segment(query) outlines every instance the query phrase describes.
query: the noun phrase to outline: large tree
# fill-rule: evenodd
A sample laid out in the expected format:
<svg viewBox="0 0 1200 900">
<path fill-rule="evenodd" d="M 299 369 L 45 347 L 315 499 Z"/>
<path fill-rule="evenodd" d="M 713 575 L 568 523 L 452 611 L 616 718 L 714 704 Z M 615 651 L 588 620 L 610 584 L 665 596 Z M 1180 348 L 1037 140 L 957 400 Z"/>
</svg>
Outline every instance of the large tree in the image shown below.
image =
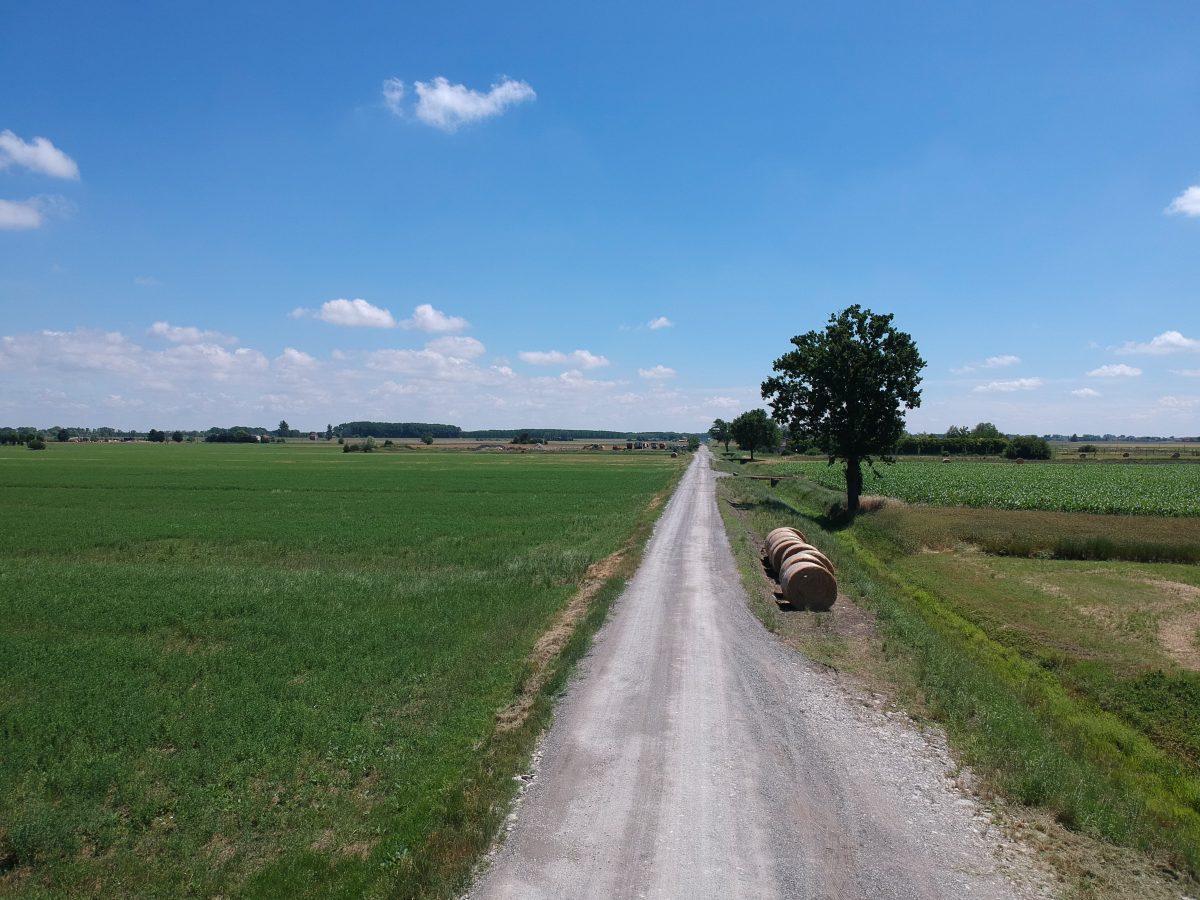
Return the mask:
<svg viewBox="0 0 1200 900">
<path fill-rule="evenodd" d="M 779 429 L 777 424 L 769 418 L 763 409 L 755 409 L 743 413 L 730 423 L 729 428 L 732 437 L 743 450 L 748 450 L 753 461 L 755 449 L 772 449 L 779 444 Z"/>
<path fill-rule="evenodd" d="M 724 444 L 727 453 L 732 436 L 729 423 L 722 419 L 718 418 L 708 430 L 708 434 L 716 441 Z"/>
<path fill-rule="evenodd" d="M 904 410 L 920 406 L 920 371 L 925 365 L 911 336 L 892 327 L 893 315 L 877 315 L 857 304 L 831 316 L 826 327 L 791 338 L 794 349 L 774 361 L 773 368 L 777 374 L 762 383 L 763 398 L 769 400 L 776 420 L 787 423 L 792 434 L 803 437 L 827 454 L 830 466 L 840 459 L 846 464 L 847 510 L 852 516 L 857 511 L 862 490 L 862 464 L 893 461 L 891 454 L 904 429 Z"/>
</svg>

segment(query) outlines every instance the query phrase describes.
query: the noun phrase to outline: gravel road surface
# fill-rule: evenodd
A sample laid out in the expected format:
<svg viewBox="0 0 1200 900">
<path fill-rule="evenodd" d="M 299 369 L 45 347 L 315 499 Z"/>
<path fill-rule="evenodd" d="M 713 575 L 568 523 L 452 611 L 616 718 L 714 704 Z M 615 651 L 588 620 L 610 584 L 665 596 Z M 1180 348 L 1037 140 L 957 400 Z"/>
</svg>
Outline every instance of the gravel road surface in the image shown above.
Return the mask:
<svg viewBox="0 0 1200 900">
<path fill-rule="evenodd" d="M 954 786 L 952 761 L 939 735 L 919 733 L 905 717 L 867 706 L 826 673 L 776 641 L 750 613 L 717 508 L 709 452 L 699 451 L 658 523 L 640 569 L 623 594 L 560 705 L 504 839 L 469 893 L 471 900 L 498 898 L 997 898 L 1049 896 L 1045 881 L 1023 849 L 1009 842 L 975 801 Z"/>
</svg>

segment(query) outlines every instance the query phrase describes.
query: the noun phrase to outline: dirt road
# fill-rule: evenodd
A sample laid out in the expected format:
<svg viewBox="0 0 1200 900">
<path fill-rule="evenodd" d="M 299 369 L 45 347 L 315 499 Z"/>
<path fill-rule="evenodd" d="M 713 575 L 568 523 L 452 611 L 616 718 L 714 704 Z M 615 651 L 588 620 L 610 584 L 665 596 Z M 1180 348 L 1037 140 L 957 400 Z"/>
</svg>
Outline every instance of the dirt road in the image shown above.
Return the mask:
<svg viewBox="0 0 1200 900">
<path fill-rule="evenodd" d="M 951 761 L 937 739 L 920 734 L 906 721 L 856 703 L 834 679 L 776 641 L 750 614 L 716 506 L 710 456 L 702 449 L 691 465 L 658 524 L 643 561 L 561 704 L 540 755 L 539 767 L 515 814 L 509 835 L 468 896 L 473 900 L 492 898 L 1002 898 L 1044 895 L 1043 883 L 1024 855 L 1002 837 L 973 801 L 955 789 L 949 775 Z"/>
</svg>

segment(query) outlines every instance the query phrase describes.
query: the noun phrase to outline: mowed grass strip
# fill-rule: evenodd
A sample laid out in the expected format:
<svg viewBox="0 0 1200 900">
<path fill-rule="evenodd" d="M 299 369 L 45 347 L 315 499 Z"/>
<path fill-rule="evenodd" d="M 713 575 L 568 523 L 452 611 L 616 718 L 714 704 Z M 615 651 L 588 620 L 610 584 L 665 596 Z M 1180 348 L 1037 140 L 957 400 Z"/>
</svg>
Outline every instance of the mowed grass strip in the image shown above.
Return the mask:
<svg viewBox="0 0 1200 900">
<path fill-rule="evenodd" d="M 590 564 L 618 550 L 646 517 L 649 501 L 672 484 L 683 462 L 660 454 L 351 454 L 285 446 L 83 446 L 0 453 L 0 496 L 8 513 L 0 544 L 0 892 L 111 896 L 253 894 L 274 883 L 321 896 L 387 894 L 433 835 L 462 807 L 461 789 L 501 711 L 522 688 L 529 652 Z"/>
<path fill-rule="evenodd" d="M 893 465 L 879 465 L 876 471 L 864 470 L 864 493 L 884 495 L 910 502 L 941 506 L 988 507 L 1002 509 L 1032 509 L 1157 516 L 1200 516 L 1200 465 L 1189 463 L 1161 463 L 1157 464 L 1069 462 L 1015 464 L 1009 461 L 955 460 L 947 465 L 935 460 L 904 459 Z M 844 467 L 819 460 L 773 464 L 772 469 L 804 476 L 832 490 L 845 491 Z"/>
</svg>

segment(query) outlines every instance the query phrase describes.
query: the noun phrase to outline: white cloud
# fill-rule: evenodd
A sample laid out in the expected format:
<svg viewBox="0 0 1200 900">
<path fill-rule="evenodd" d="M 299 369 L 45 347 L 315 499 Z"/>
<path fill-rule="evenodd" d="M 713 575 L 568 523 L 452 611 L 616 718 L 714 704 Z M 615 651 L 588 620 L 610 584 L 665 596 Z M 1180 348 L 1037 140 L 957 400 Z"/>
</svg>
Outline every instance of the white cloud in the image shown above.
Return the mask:
<svg viewBox="0 0 1200 900">
<path fill-rule="evenodd" d="M 231 345 L 238 343 L 238 338 L 215 331 L 205 330 L 190 326 L 173 326 L 165 321 L 157 321 L 148 329 L 148 333 L 175 343 L 187 344 L 208 343 Z"/>
<path fill-rule="evenodd" d="M 290 366 L 307 368 L 317 364 L 316 358 L 307 353 L 291 347 L 286 347 L 281 355 L 277 358 L 277 362 Z"/>
<path fill-rule="evenodd" d="M 295 318 L 312 317 L 331 324 L 350 327 L 394 328 L 397 323 L 388 309 L 375 306 L 362 298 L 352 299 L 336 299 L 325 302 L 317 311 L 297 307 L 290 315 Z"/>
<path fill-rule="evenodd" d="M 1146 343 L 1128 342 L 1115 351 L 1120 354 L 1141 354 L 1164 355 L 1180 351 L 1200 351 L 1200 340 L 1185 337 L 1180 331 L 1170 330 L 1158 335 Z"/>
<path fill-rule="evenodd" d="M 133 282 L 135 286 L 147 288 L 154 288 L 162 286 L 162 282 L 156 278 L 149 276 L 140 275 L 134 277 Z"/>
<path fill-rule="evenodd" d="M 403 116 L 402 102 L 405 95 L 405 86 L 403 81 L 394 77 L 383 80 L 382 91 L 385 105 L 395 116 Z"/>
<path fill-rule="evenodd" d="M 975 386 L 973 393 L 1009 392 L 1033 390 L 1040 388 L 1043 383 L 1042 378 L 1032 377 L 1002 381 L 994 381 L 987 384 Z"/>
<path fill-rule="evenodd" d="M 739 407 L 739 401 L 735 398 L 723 396 L 714 396 L 705 398 L 702 402 L 706 405 L 722 409 L 733 409 Z"/>
<path fill-rule="evenodd" d="M 412 318 L 400 322 L 402 328 L 434 333 L 451 333 L 463 330 L 469 327 L 469 322 L 464 318 L 456 316 L 449 316 L 435 308 L 430 304 L 420 304 L 414 310 Z"/>
<path fill-rule="evenodd" d="M 446 131 L 454 131 L 462 124 L 501 115 L 508 107 L 535 99 L 537 94 L 527 82 L 507 78 L 491 85 L 490 90 L 485 93 L 469 89 L 464 84 L 452 84 L 444 77 L 439 76 L 428 82 L 415 81 L 413 87 L 417 96 L 415 115 L 421 121 Z M 394 78 L 384 82 L 384 101 L 395 115 L 402 115 L 403 85 Z"/>
<path fill-rule="evenodd" d="M 40 228 L 44 221 L 44 216 L 36 201 L 32 199 L 25 201 L 11 201 L 0 199 L 0 230 L 30 230 Z"/>
<path fill-rule="evenodd" d="M 673 323 L 667 316 L 660 316 L 648 322 L 647 327 L 651 330 L 656 330 L 673 327 Z"/>
<path fill-rule="evenodd" d="M 638 368 L 638 375 L 644 379 L 655 380 L 669 379 L 677 375 L 674 369 L 660 365 L 656 365 L 648 369 Z"/>
<path fill-rule="evenodd" d="M 1070 391 L 1073 396 L 1084 398 L 1093 398 L 1102 397 L 1101 393 L 1091 388 L 1082 388 Z"/>
<path fill-rule="evenodd" d="M 969 363 L 961 367 L 950 369 L 954 374 L 966 374 L 979 369 L 996 369 L 1009 367 L 1021 363 L 1020 357 L 1013 355 L 996 355 L 988 358 L 981 362 L 975 362 Z"/>
<path fill-rule="evenodd" d="M 1200 397 L 1165 396 L 1160 398 L 1158 402 L 1159 406 L 1172 411 L 1189 411 L 1200 405 Z"/>
<path fill-rule="evenodd" d="M 1134 377 L 1139 376 L 1143 373 L 1141 369 L 1123 364 L 1109 364 L 1097 368 L 1088 372 L 1087 375 L 1091 377 Z"/>
<path fill-rule="evenodd" d="M 600 380 L 588 379 L 579 369 L 573 369 L 560 374 L 558 381 L 565 385 L 578 389 L 585 389 L 606 388 L 614 386 L 617 382 Z"/>
<path fill-rule="evenodd" d="M 1200 185 L 1194 185 L 1189 187 L 1179 196 L 1172 201 L 1165 211 L 1168 214 L 1178 214 L 1190 217 L 1200 217 Z"/>
<path fill-rule="evenodd" d="M 517 356 L 523 361 L 532 365 L 559 365 L 570 364 L 585 369 L 607 366 L 611 363 L 606 357 L 594 354 L 586 350 L 576 350 L 569 354 L 554 350 L 552 351 L 520 351 Z"/>
<path fill-rule="evenodd" d="M 426 345 L 426 349 L 440 353 L 445 355 L 462 359 L 473 359 L 483 355 L 487 351 L 482 342 L 472 337 L 458 336 L 448 336 L 433 340 Z"/>
<path fill-rule="evenodd" d="M 35 172 L 53 177 L 72 180 L 79 180 L 79 170 L 77 164 L 66 154 L 57 148 L 45 137 L 36 137 L 30 142 L 25 142 L 10 130 L 5 130 L 0 133 L 0 170 L 14 164 Z"/>
<path fill-rule="evenodd" d="M 1172 370 L 1172 373 L 1178 375 L 1186 377 L 1200 377 L 1200 369 L 1184 369 L 1182 370 Z"/>
</svg>

